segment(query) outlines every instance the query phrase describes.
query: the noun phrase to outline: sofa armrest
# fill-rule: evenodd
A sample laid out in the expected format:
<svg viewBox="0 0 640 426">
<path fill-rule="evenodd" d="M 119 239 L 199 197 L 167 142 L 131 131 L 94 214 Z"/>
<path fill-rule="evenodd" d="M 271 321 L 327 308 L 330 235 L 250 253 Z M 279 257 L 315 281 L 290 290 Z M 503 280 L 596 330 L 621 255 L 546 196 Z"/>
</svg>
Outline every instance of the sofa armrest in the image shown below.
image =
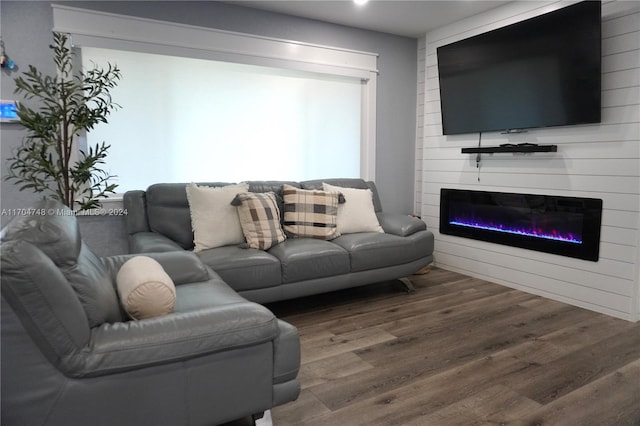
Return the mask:
<svg viewBox="0 0 640 426">
<path fill-rule="evenodd" d="M 92 330 L 91 341 L 82 366 L 71 373 L 72 377 L 85 377 L 105 375 L 157 365 L 171 363 L 232 349 L 256 345 L 275 340 L 278 335 L 278 321 L 269 310 L 255 303 L 242 302 L 188 312 L 170 314 L 165 316 L 137 321 L 132 321 L 110 324 L 106 323 Z"/>
<path fill-rule="evenodd" d="M 129 252 L 132 253 L 160 252 L 173 251 L 185 251 L 178 243 L 163 235 L 155 232 L 139 232 L 134 234 L 129 235 Z"/>
<path fill-rule="evenodd" d="M 280 333 L 274 343 L 274 383 L 282 383 L 296 378 L 299 372 L 301 356 L 299 334 L 297 328 L 290 324 L 282 320 L 278 320 Z"/>
<path fill-rule="evenodd" d="M 206 281 L 212 277 L 209 270 L 194 253 L 183 250 L 179 251 L 135 254 L 112 256 L 102 258 L 102 262 L 108 270 L 114 283 L 118 272 L 121 266 L 128 260 L 135 256 L 140 255 L 147 256 L 156 260 L 163 268 L 171 278 L 175 285 L 202 281 Z"/>
<path fill-rule="evenodd" d="M 426 226 L 425 222 L 418 218 L 398 213 L 392 213 L 378 212 L 377 214 L 378 220 L 384 231 L 387 233 L 400 236 L 406 236 L 411 235 L 418 231 L 425 230 Z"/>
</svg>

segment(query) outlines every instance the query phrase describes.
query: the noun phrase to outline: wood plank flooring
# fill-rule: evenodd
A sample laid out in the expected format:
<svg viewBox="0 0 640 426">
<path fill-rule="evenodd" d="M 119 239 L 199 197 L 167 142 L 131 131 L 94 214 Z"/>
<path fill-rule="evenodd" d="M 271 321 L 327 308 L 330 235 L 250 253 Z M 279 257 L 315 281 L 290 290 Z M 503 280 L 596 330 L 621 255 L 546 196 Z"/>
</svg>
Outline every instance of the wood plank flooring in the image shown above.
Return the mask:
<svg viewBox="0 0 640 426">
<path fill-rule="evenodd" d="M 273 426 L 298 425 L 418 425 L 422 426 L 481 425 L 640 426 L 640 323 L 631 323 L 438 268 L 432 268 L 428 274 L 411 276 L 416 292 L 405 293 L 396 281 L 267 305 L 275 314 L 299 328 L 303 360 L 300 375 L 302 390 L 298 400 L 272 409 Z"/>
</svg>

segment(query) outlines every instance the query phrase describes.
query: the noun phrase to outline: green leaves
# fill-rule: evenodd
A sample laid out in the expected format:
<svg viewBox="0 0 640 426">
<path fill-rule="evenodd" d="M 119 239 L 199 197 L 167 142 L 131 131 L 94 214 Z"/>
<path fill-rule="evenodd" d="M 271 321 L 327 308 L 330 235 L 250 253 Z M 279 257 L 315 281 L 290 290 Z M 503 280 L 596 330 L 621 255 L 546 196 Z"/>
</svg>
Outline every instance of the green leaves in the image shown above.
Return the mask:
<svg viewBox="0 0 640 426">
<path fill-rule="evenodd" d="M 103 198 L 107 196 L 106 193 L 113 193 L 117 185 L 108 183 L 108 180 L 113 177 L 97 166 L 104 163 L 109 147 L 104 142 L 94 148 L 89 148 L 88 153 L 82 152 L 82 159 L 76 162 L 71 170 L 72 179 L 74 183 L 77 183 L 76 192 L 78 198 L 80 198 L 79 204 L 85 209 L 94 208 L 99 206 L 98 198 Z"/>
<path fill-rule="evenodd" d="M 110 91 L 121 77 L 120 69 L 110 64 L 107 69 L 94 68 L 86 71 L 73 72 L 73 52 L 68 45 L 68 35 L 54 32 L 53 37 L 54 42 L 50 47 L 53 51 L 57 74 L 53 76 L 44 75 L 30 64 L 28 70 L 15 79 L 16 87 L 14 93 L 23 95 L 25 100 L 35 100 L 38 106 L 34 109 L 18 101 L 16 114 L 28 133 L 9 161 L 9 171 L 5 179 L 14 181 L 20 186 L 20 190 L 31 190 L 35 192 L 42 192 L 72 208 L 76 202 L 82 211 L 99 205 L 99 198 L 107 197 L 107 193 L 114 193 L 117 186 L 108 182 L 114 177 L 100 168 L 104 164 L 109 146 L 104 143 L 91 148 L 86 152 L 79 151 L 79 159 L 73 160 L 76 155 L 74 141 L 77 137 L 90 130 L 98 123 L 106 123 L 110 113 L 120 106 L 112 100 Z"/>
</svg>

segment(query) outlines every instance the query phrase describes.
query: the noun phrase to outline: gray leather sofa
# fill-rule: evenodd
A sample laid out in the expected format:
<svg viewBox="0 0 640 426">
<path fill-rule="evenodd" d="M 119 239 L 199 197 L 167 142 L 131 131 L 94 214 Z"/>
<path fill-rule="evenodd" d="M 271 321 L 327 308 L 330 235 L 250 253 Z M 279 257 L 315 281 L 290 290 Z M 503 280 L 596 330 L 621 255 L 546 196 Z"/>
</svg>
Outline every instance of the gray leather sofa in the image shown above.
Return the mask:
<svg viewBox="0 0 640 426">
<path fill-rule="evenodd" d="M 118 301 L 114 281 L 119 268 L 130 256 L 97 257 L 82 243 L 76 218 L 58 202 L 44 201 L 35 207 L 31 216 L 16 217 L 2 230 L 1 251 L 1 424 L 6 425 L 214 425 L 251 415 L 257 415 L 274 406 L 296 399 L 299 393 L 298 371 L 300 363 L 299 337 L 294 327 L 276 318 L 269 310 L 238 295 L 192 253 L 183 250 L 149 255 L 160 263 L 175 283 L 177 296 L 174 312 L 164 316 L 137 321 L 127 321 Z"/>
<path fill-rule="evenodd" d="M 326 179 L 299 182 L 267 181 L 249 181 L 249 192 L 272 192 L 281 195 L 283 183 L 304 189 L 321 189 L 324 182 L 337 186 L 372 190 L 376 215 L 385 233 L 368 232 L 343 235 L 331 241 L 303 238 L 289 239 L 266 251 L 230 246 L 207 249 L 197 253 L 201 260 L 219 274 L 228 285 L 249 300 L 264 303 L 304 296 L 389 280 L 401 279 L 406 286 L 411 287 L 407 277 L 433 261 L 434 237 L 422 220 L 406 215 L 383 212 L 375 184 L 361 179 Z M 146 191 L 128 191 L 124 197 L 130 253 L 142 253 L 182 250 L 192 250 L 194 245 L 189 206 L 184 183 L 163 183 L 150 186 Z M 223 186 L 229 183 L 199 183 L 199 185 Z"/>
</svg>

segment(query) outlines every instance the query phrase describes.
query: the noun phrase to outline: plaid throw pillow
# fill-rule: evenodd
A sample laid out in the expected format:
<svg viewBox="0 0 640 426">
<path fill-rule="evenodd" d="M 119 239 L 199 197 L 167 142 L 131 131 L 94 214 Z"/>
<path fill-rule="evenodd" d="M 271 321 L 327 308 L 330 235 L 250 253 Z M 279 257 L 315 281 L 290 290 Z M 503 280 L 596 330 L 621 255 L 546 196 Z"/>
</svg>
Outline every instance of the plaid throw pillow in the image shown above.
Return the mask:
<svg viewBox="0 0 640 426">
<path fill-rule="evenodd" d="M 247 192 L 236 195 L 231 204 L 236 206 L 241 225 L 248 247 L 262 250 L 266 250 L 275 245 L 284 241 L 286 237 L 280 225 L 280 213 L 277 204 L 276 196 L 273 192 L 261 193 L 251 193 Z"/>
<path fill-rule="evenodd" d="M 337 215 L 340 193 L 315 190 L 304 190 L 285 184 L 283 187 L 284 209 L 283 227 L 288 236 L 293 238 L 308 237 L 326 240 L 330 240 L 340 236 L 337 227 Z"/>
</svg>

